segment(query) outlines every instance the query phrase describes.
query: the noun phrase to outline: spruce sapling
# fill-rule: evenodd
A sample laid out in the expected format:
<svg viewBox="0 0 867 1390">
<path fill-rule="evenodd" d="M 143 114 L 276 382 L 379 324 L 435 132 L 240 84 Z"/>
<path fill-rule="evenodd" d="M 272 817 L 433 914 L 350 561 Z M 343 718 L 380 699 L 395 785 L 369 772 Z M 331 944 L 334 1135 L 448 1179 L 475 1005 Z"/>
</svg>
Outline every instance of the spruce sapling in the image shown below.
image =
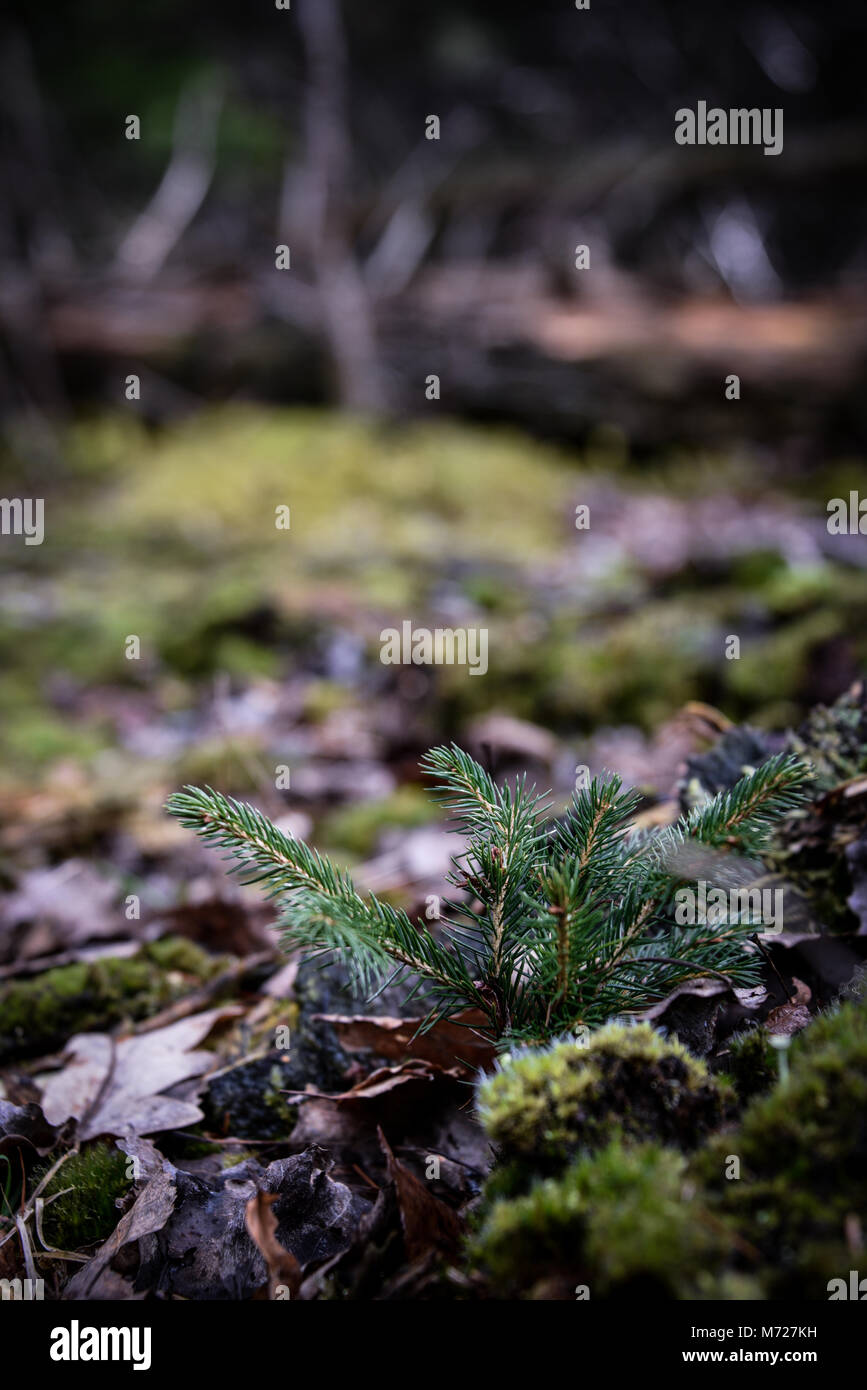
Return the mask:
<svg viewBox="0 0 867 1390">
<path fill-rule="evenodd" d="M 562 821 L 548 821 L 546 801 L 521 779 L 502 787 L 464 751 L 453 745 L 433 749 L 422 762 L 423 771 L 437 779 L 434 789 L 466 838 L 466 851 L 454 860 L 450 881 L 460 894 L 437 934 L 390 904 L 358 893 L 350 876 L 306 844 L 283 833 L 258 809 L 209 789 L 188 788 L 170 797 L 167 809 L 207 842 L 225 849 L 245 882 L 258 884 L 281 908 L 279 923 L 285 948 L 340 961 L 363 991 L 408 974 L 430 1002 L 426 1025 L 469 1009 L 483 1015 L 482 1031 L 495 1040 L 543 1041 L 644 1009 L 685 982 L 711 974 L 739 987 L 755 984 L 762 960 L 750 939 L 756 924 L 742 917 L 685 928 L 674 923 L 671 901 L 679 880 L 672 866 L 672 851 L 688 842 L 760 855 L 778 822 L 805 799 L 809 768 L 790 755 L 779 754 L 670 828 L 647 833 L 629 829 L 641 797 L 622 790 L 620 778 L 608 775 L 575 792 Z"/>
</svg>

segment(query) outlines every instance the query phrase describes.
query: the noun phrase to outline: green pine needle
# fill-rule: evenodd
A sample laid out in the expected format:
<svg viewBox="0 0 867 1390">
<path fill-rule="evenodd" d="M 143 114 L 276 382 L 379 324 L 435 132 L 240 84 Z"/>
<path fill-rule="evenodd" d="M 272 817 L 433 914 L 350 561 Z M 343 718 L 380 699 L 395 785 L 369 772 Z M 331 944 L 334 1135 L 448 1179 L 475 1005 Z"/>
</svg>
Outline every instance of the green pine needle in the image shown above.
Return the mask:
<svg viewBox="0 0 867 1390">
<path fill-rule="evenodd" d="M 245 883 L 256 883 L 280 905 L 284 947 L 341 961 L 362 990 L 371 991 L 384 980 L 409 974 L 431 1000 L 427 1024 L 469 1008 L 481 1011 L 490 1037 L 542 1040 L 645 1008 L 687 981 L 710 975 L 743 987 L 757 982 L 760 958 L 750 940 L 756 924 L 738 919 L 685 929 L 675 924 L 670 904 L 679 881 L 670 866 L 672 849 L 689 842 L 758 855 L 767 848 L 775 826 L 805 800 L 810 773 L 806 765 L 787 755 L 776 756 L 672 828 L 647 834 L 629 829 L 640 797 L 622 792 L 620 778 L 597 779 L 576 794 L 561 824 L 547 822 L 545 801 L 521 779 L 503 788 L 465 752 L 455 746 L 433 748 L 421 763 L 424 771 L 438 780 L 433 789 L 467 839 L 465 852 L 454 860 L 450 880 L 459 893 L 437 936 L 399 909 L 357 891 L 350 876 L 306 844 L 283 833 L 259 810 L 209 789 L 189 787 L 169 798 L 168 810 L 206 842 L 226 850 Z"/>
</svg>

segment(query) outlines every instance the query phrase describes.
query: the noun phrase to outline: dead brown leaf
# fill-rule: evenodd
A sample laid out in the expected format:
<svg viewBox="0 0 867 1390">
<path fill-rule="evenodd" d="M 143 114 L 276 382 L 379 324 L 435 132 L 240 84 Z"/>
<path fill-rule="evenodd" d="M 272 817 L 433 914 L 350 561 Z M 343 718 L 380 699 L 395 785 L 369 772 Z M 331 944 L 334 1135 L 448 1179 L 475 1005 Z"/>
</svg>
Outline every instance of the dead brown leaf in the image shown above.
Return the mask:
<svg viewBox="0 0 867 1390">
<path fill-rule="evenodd" d="M 148 1182 L 127 1214 L 122 1218 L 114 1232 L 90 1261 L 71 1279 L 64 1292 L 64 1299 L 91 1299 L 100 1297 L 101 1277 L 114 1257 L 126 1244 L 161 1230 L 172 1215 L 177 1198 L 177 1189 L 173 1172 L 167 1164 L 168 1171 L 161 1172 Z M 113 1297 L 109 1291 L 105 1296 Z"/>
<path fill-rule="evenodd" d="M 795 988 L 795 997 L 770 1011 L 764 1025 L 768 1032 L 775 1035 L 792 1036 L 810 1023 L 812 1017 L 807 1006 L 812 996 L 810 988 L 801 980 L 793 978 L 792 982 Z"/>
<path fill-rule="evenodd" d="M 313 1019 L 327 1022 L 333 1027 L 342 1046 L 349 1052 L 369 1051 L 381 1057 L 402 1061 L 408 1058 L 419 1058 L 444 1069 L 458 1068 L 468 1075 L 491 1066 L 496 1056 L 495 1046 L 476 1032 L 487 1022 L 481 1011 L 467 1011 L 450 1020 L 441 1020 L 425 1032 L 419 1032 L 423 1022 L 420 1018 L 379 1017 L 371 1016 L 315 1015 Z"/>
<path fill-rule="evenodd" d="M 411 1127 L 421 1121 L 428 1122 L 445 1109 L 453 1108 L 471 1094 L 463 1073 L 459 1068 L 443 1069 L 421 1059 L 412 1058 L 398 1065 L 378 1068 L 346 1092 L 330 1095 L 313 1091 L 285 1092 L 293 1099 L 300 1098 L 304 1103 L 300 1106 L 298 1123 L 291 1137 L 293 1144 L 321 1143 L 329 1147 L 360 1138 L 370 1127 L 370 1121 Z"/>
<path fill-rule="evenodd" d="M 278 1223 L 272 1206 L 281 1200 L 280 1194 L 260 1192 L 250 1198 L 245 1207 L 245 1217 L 247 1230 L 266 1262 L 269 1278 L 269 1296 L 273 1301 L 277 1296 L 278 1287 L 282 1286 L 288 1288 L 290 1297 L 296 1296 L 300 1287 L 302 1276 L 301 1266 L 295 1256 L 281 1245 L 276 1236 Z"/>
<path fill-rule="evenodd" d="M 422 1258 L 434 1249 L 448 1256 L 457 1252 L 462 1236 L 462 1225 L 456 1213 L 427 1189 L 406 1167 L 395 1158 L 382 1130 L 378 1127 L 379 1141 L 387 1163 L 388 1176 L 394 1182 L 397 1193 L 407 1255 L 412 1262 Z"/>
<path fill-rule="evenodd" d="M 341 1106 L 363 1105 L 370 1102 L 375 1102 L 398 1090 L 403 1090 L 415 1095 L 429 1091 L 430 1087 L 444 1082 L 456 1085 L 462 1081 L 462 1074 L 459 1068 L 444 1069 L 422 1059 L 411 1058 L 396 1066 L 380 1067 L 345 1092 L 329 1095 L 313 1091 L 284 1092 L 291 1095 L 329 1101 Z"/>
<path fill-rule="evenodd" d="M 14 893 L 6 897 L 0 915 L 0 959 L 17 960 L 58 952 L 101 937 L 112 937 L 118 934 L 119 883 L 103 877 L 84 859 L 68 859 L 59 865 L 33 870 L 23 876 Z"/>
</svg>

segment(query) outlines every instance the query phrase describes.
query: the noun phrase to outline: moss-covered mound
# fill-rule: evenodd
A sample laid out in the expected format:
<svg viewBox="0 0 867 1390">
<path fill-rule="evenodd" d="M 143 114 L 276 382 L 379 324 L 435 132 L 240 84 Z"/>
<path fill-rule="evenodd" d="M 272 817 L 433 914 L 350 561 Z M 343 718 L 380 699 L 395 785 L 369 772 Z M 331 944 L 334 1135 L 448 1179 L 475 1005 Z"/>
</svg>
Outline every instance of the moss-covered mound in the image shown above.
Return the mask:
<svg viewBox="0 0 867 1390">
<path fill-rule="evenodd" d="M 0 1062 L 15 1057 L 36 1056 L 61 1046 L 73 1033 L 103 1030 L 127 1019 L 134 1020 L 151 1015 L 225 968 L 227 958 L 216 958 L 186 939 L 173 937 L 149 944 L 129 957 L 107 957 L 55 967 L 32 979 L 15 980 L 0 988 Z"/>
<path fill-rule="evenodd" d="M 779 1079 L 780 1069 L 774 1047 L 770 1043 L 768 1031 L 763 1027 L 755 1026 L 737 1034 L 729 1040 L 722 1059 L 724 1075 L 731 1083 L 739 1101 L 745 1106 L 757 1096 L 767 1093 Z"/>
<path fill-rule="evenodd" d="M 547 1172 L 581 1150 L 596 1150 L 618 1134 L 633 1140 L 650 1139 L 689 1150 L 707 1130 L 721 1123 L 730 1099 L 727 1090 L 710 1077 L 705 1067 L 678 1042 L 665 1040 L 647 1024 L 630 1027 L 610 1024 L 594 1034 L 586 1047 L 564 1041 L 547 1050 L 530 1050 L 507 1057 L 499 1070 L 479 1088 L 478 1109 L 483 1125 L 507 1162 L 516 1161 Z"/>
<path fill-rule="evenodd" d="M 587 1103 L 561 1048 L 518 1058 L 482 1088 L 482 1120 L 492 1138 L 503 1144 L 505 1162 L 489 1179 L 470 1258 L 497 1295 L 532 1297 L 798 1298 L 826 1300 L 830 1280 L 849 1277 L 853 1245 L 867 1220 L 867 1006 L 858 998 L 821 1017 L 792 1042 L 788 1080 L 768 1076 L 770 1059 L 759 1031 L 738 1043 L 731 1073 L 743 1090 L 769 1088 L 749 1102 L 737 1125 L 719 1131 L 689 1157 L 672 1148 L 680 1108 L 664 1079 L 666 1097 L 655 1121 L 632 1092 L 609 1090 L 607 1126 L 594 1116 L 575 1131 L 609 1141 L 568 1161 L 569 1126 Z M 621 1061 L 646 1038 L 645 1069 L 668 1054 L 669 1045 L 648 1029 L 609 1029 L 597 1036 L 600 1059 L 617 1047 Z M 531 1136 L 562 1159 L 553 1177 L 537 1178 L 526 1191 L 514 1182 L 516 1151 L 526 1159 Z M 677 1087 L 688 1098 L 707 1083 L 688 1054 Z M 592 1047 L 582 1054 L 594 1080 L 589 1093 L 600 1100 L 609 1062 L 594 1065 Z M 657 1143 L 635 1142 L 650 1123 L 657 1123 Z M 647 1069 L 643 1076 L 649 1092 L 661 1084 Z"/>
<path fill-rule="evenodd" d="M 772 1296 L 825 1297 L 827 1279 L 847 1273 L 851 1259 L 850 1239 L 867 1220 L 867 1007 L 855 1001 L 821 1017 L 793 1042 L 789 1079 L 747 1107 L 736 1130 L 716 1136 L 694 1159 L 690 1170 L 704 1190 L 708 1207 L 741 1233 L 762 1257 L 764 1282 Z M 726 1176 L 733 1171 L 732 1157 L 738 1160 L 739 1177 Z"/>
<path fill-rule="evenodd" d="M 723 1224 L 708 1219 L 688 1178 L 684 1156 L 655 1144 L 627 1146 L 615 1141 L 595 1154 L 581 1157 L 560 1178 L 541 1181 L 525 1196 L 493 1203 L 472 1246 L 472 1256 L 501 1296 L 600 1298 L 610 1297 L 715 1298 L 757 1296 L 757 1287 L 726 1270 L 732 1250 L 732 1237 Z"/>
</svg>

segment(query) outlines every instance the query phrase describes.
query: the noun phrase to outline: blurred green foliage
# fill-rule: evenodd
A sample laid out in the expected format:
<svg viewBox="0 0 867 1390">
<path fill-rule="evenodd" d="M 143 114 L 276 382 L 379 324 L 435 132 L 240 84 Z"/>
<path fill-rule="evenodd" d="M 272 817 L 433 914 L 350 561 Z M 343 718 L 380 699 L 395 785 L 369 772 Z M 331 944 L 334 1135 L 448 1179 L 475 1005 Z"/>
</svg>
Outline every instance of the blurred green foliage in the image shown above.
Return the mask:
<svg viewBox="0 0 867 1390">
<path fill-rule="evenodd" d="M 489 628 L 490 668 L 485 680 L 467 680 L 463 668 L 442 666 L 433 673 L 434 734 L 498 707 L 571 734 L 623 722 L 651 731 L 689 699 L 706 699 L 758 724 L 792 721 L 812 699 L 816 661 L 834 643 L 856 664 L 866 656 L 867 574 L 832 562 L 794 566 L 774 547 L 703 570 L 690 563 L 660 580 L 626 546 L 599 575 L 569 569 L 582 539 L 573 526 L 575 499 L 602 481 L 629 493 L 656 489 L 684 503 L 713 489 L 749 501 L 752 487 L 742 459 L 673 453 L 652 466 L 630 463 L 617 442 L 609 472 L 598 438 L 582 458 L 508 430 L 446 423 L 390 425 L 318 411 L 231 406 L 209 410 L 155 434 L 131 419 L 105 415 L 75 424 L 64 441 L 65 476 L 45 483 L 47 540 L 41 547 L 6 549 L 0 620 L 0 752 L 8 769 L 24 773 L 65 754 L 86 760 L 115 737 L 98 711 L 67 718 L 57 692 L 113 685 L 151 693 L 178 679 L 192 708 L 199 683 L 221 672 L 243 681 L 305 671 L 310 680 L 308 719 L 324 718 L 314 693 L 329 688 L 310 657 L 337 622 L 361 635 L 368 663 L 376 664 L 381 627 L 448 614 L 448 624 Z M 725 636 L 744 633 L 740 661 L 722 659 Z M 33 470 L 12 456 L 9 475 L 32 487 Z M 331 683 L 338 707 L 357 698 L 350 687 Z M 126 660 L 125 639 L 141 638 L 141 661 Z M 291 508 L 290 530 L 275 525 L 279 506 Z"/>
</svg>

